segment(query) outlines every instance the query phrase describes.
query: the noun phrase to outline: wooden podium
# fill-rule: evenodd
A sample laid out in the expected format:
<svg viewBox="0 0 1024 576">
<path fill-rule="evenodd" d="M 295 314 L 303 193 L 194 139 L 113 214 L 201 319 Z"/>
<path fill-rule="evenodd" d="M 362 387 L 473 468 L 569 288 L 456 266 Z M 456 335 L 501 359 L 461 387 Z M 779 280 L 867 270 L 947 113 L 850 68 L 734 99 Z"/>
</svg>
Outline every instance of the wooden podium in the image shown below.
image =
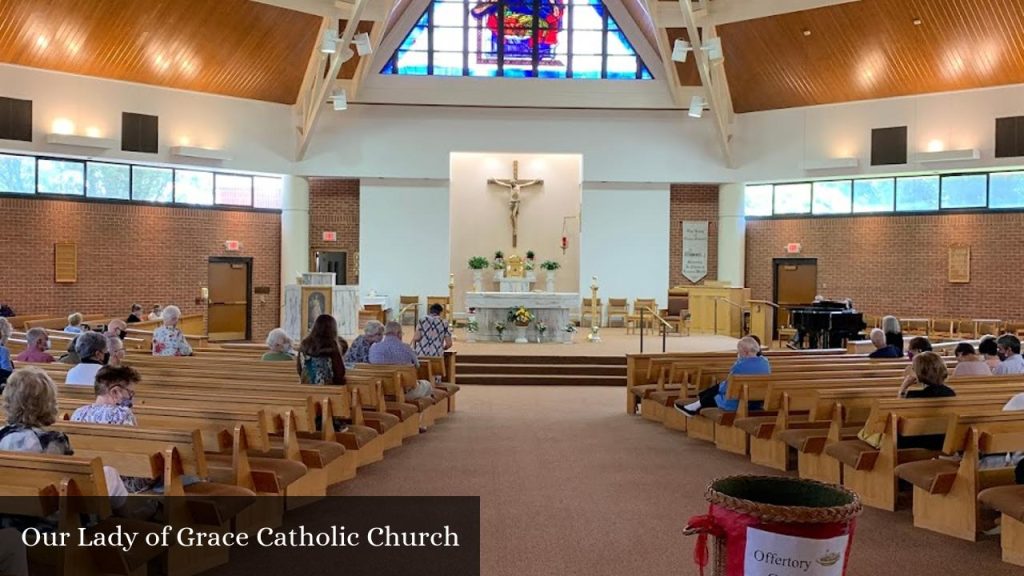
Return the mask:
<svg viewBox="0 0 1024 576">
<path fill-rule="evenodd" d="M 770 347 L 773 340 L 775 310 L 779 307 L 771 302 L 759 300 L 750 300 L 750 333 L 758 337 L 764 347 Z"/>
<path fill-rule="evenodd" d="M 749 307 L 750 289 L 721 286 L 700 285 L 689 287 L 689 303 L 691 315 L 691 333 L 725 335 L 739 338 L 743 336 L 743 321 L 744 311 Z"/>
</svg>

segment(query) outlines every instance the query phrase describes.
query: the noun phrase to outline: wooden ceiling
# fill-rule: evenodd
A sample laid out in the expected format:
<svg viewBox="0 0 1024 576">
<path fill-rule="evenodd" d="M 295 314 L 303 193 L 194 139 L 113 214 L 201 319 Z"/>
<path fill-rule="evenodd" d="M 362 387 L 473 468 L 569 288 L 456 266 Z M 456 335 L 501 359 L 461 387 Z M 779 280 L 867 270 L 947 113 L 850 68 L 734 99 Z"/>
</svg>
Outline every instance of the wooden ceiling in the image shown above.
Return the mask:
<svg viewBox="0 0 1024 576">
<path fill-rule="evenodd" d="M 680 84 L 684 86 L 701 86 L 701 79 L 694 59 L 691 54 L 685 62 L 673 62 L 675 67 Z M 689 42 L 689 34 L 687 29 L 683 28 L 666 28 L 665 32 L 668 38 L 668 48 L 672 49 L 676 40 L 679 39 Z M 704 34 L 701 30 L 697 35 L 704 36 Z"/>
<path fill-rule="evenodd" d="M 314 49 L 321 19 L 317 16 L 247 0 L 0 0 L 0 62 L 71 73 L 288 104 L 295 103 L 310 55 Z"/>
<path fill-rule="evenodd" d="M 862 0 L 823 8 L 719 25 L 718 31 L 723 40 L 725 67 L 736 113 L 1024 83 L 1024 0 Z"/>
</svg>

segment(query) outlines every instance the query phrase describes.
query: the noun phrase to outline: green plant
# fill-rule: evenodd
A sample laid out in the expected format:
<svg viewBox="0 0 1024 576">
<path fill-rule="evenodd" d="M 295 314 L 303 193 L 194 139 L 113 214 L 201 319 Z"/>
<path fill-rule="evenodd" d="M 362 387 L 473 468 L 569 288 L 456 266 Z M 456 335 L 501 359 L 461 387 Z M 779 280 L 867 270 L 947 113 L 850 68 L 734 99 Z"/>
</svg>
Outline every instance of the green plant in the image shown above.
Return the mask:
<svg viewBox="0 0 1024 576">
<path fill-rule="evenodd" d="M 561 266 L 557 261 L 546 260 L 539 266 L 543 269 L 549 271 L 553 271 L 558 270 Z"/>
<path fill-rule="evenodd" d="M 502 251 L 498 250 L 499 251 L 495 251 L 494 256 L 495 260 L 501 260 L 505 257 Z"/>
<path fill-rule="evenodd" d="M 469 268 L 473 270 L 481 270 L 486 268 L 490 265 L 488 261 L 485 257 L 479 256 L 475 256 L 469 259 L 468 264 Z"/>
<path fill-rule="evenodd" d="M 533 250 L 528 250 L 526 253 L 526 259 L 528 260 L 532 260 L 535 258 L 535 254 Z"/>
</svg>

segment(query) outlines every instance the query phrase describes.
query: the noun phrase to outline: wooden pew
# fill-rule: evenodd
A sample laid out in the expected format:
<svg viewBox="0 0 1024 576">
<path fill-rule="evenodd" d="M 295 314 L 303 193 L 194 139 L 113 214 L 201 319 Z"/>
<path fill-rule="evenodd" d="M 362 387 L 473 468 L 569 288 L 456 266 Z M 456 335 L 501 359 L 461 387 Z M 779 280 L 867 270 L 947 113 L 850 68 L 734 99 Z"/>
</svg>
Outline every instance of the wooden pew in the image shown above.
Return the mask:
<svg viewBox="0 0 1024 576">
<path fill-rule="evenodd" d="M 184 431 L 89 424 L 60 421 L 50 427 L 68 436 L 77 456 L 98 457 L 107 465 L 113 466 L 121 475 L 161 479 L 163 487 L 161 499 L 163 507 L 162 517 L 166 523 L 177 527 L 202 526 L 204 531 L 215 528 L 221 531 L 230 530 L 232 521 L 255 501 L 255 492 L 238 487 L 210 482 L 182 485 L 183 473 L 206 479 L 208 473 L 201 435 L 198 430 Z M 191 576 L 228 562 L 229 548 L 213 547 L 208 548 L 172 546 L 167 549 L 166 573 Z M 147 458 L 150 470 L 140 469 L 129 462 L 129 458 Z M 151 492 L 146 494 L 150 498 L 157 497 Z"/>
<path fill-rule="evenodd" d="M 948 420 L 943 452 L 948 455 L 962 454 L 961 460 L 938 459 L 900 464 L 895 470 L 898 477 L 913 484 L 913 510 L 915 527 L 923 528 L 970 541 L 975 541 L 979 530 L 979 517 L 978 494 L 986 488 L 1014 484 L 1014 469 L 1009 467 L 981 469 L 979 459 L 984 454 L 1024 451 L 1024 412 L 1007 412 L 1000 411 L 985 414 L 965 415 L 951 415 Z"/>
<path fill-rule="evenodd" d="M 842 462 L 842 485 L 860 495 L 865 505 L 892 511 L 896 505 L 897 487 L 896 466 L 908 462 L 929 459 L 937 455 L 937 451 L 919 448 L 901 449 L 898 444 L 900 436 L 918 436 L 934 434 L 937 426 L 940 432 L 945 430 L 946 418 L 951 414 L 968 414 L 1001 409 L 1014 393 L 1008 390 L 1007 393 L 943 399 L 898 399 L 878 400 L 864 427 L 868 434 L 882 432 L 880 448 L 875 448 L 858 439 L 838 441 L 826 447 L 826 454 Z M 906 422 L 916 418 L 914 426 L 900 427 L 901 418 Z"/>
<path fill-rule="evenodd" d="M 71 533 L 75 538 L 79 528 L 85 527 L 82 523 L 82 514 L 95 515 L 99 522 L 88 528 L 91 533 L 110 533 L 122 525 L 126 530 L 139 532 L 141 537 L 158 531 L 159 526 L 152 523 L 113 517 L 102 462 L 97 458 L 0 452 L 0 495 L 16 496 L 20 498 L 0 498 L 0 512 L 47 518 L 56 517 L 58 531 Z M 29 548 L 30 560 L 52 567 L 59 576 L 95 576 L 101 574 L 133 574 L 140 570 L 144 573 L 146 564 L 160 555 L 163 549 L 140 546 L 127 553 L 116 547 L 92 548 L 74 546 Z M 148 465 L 147 458 L 141 458 L 142 467 Z M 142 471 L 132 466 L 133 471 Z"/>
<path fill-rule="evenodd" d="M 992 487 L 984 490 L 977 496 L 980 503 L 1001 513 L 1001 545 L 1003 561 L 1020 566 L 1024 566 L 1024 485 Z"/>
</svg>

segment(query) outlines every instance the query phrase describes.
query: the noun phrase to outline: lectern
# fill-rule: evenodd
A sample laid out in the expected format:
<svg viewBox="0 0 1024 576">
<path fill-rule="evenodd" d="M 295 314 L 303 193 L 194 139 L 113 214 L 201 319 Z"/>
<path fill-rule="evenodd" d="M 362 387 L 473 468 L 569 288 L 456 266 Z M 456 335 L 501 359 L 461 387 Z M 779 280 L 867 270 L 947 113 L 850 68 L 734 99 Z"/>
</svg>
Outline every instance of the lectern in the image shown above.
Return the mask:
<svg viewBox="0 0 1024 576">
<path fill-rule="evenodd" d="M 739 338 L 743 336 L 743 321 L 744 313 L 749 306 L 750 288 L 738 288 L 706 284 L 689 287 L 689 303 L 691 315 L 691 333 L 724 335 Z"/>
</svg>

